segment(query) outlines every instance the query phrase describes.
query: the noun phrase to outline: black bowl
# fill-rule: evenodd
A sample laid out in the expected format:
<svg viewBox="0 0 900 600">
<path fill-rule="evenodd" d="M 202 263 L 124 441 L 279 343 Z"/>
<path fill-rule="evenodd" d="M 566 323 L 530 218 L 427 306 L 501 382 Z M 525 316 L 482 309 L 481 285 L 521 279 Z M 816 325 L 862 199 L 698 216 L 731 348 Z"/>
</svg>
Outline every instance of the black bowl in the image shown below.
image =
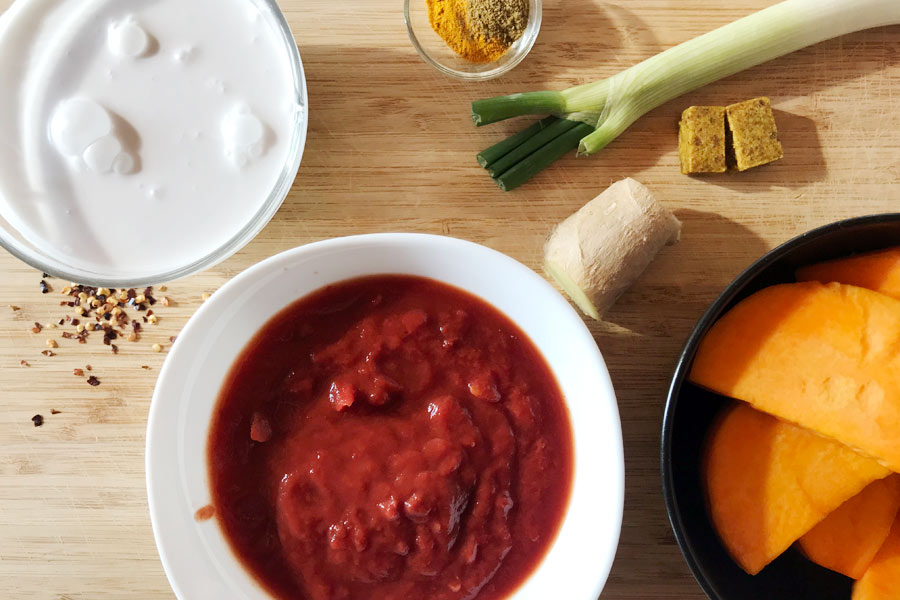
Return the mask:
<svg viewBox="0 0 900 600">
<path fill-rule="evenodd" d="M 720 410 L 734 401 L 700 388 L 686 380 L 701 339 L 717 319 L 739 301 L 765 287 L 795 281 L 794 272 L 800 266 L 900 244 L 900 212 L 848 219 L 810 231 L 772 250 L 754 263 L 728 286 L 700 319 L 687 341 L 672 378 L 662 428 L 661 457 L 663 492 L 670 521 L 682 553 L 699 584 L 712 600 L 850 600 L 852 579 L 815 565 L 793 547 L 755 576 L 750 576 L 735 564 L 717 537 L 708 514 L 700 469 L 701 455 L 708 431 Z"/>
</svg>

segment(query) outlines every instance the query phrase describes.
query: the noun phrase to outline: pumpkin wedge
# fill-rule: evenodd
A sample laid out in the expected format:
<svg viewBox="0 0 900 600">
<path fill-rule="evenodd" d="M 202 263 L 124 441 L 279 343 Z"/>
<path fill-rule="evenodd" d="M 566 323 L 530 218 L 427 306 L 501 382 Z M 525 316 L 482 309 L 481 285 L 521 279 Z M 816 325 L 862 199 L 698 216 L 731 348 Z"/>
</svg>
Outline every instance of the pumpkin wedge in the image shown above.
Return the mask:
<svg viewBox="0 0 900 600">
<path fill-rule="evenodd" d="M 887 537 L 900 507 L 900 475 L 895 474 L 871 483 L 860 493 L 843 504 L 807 533 L 799 541 L 799 545 L 808 558 L 817 564 L 855 579 L 861 578 Z"/>
<path fill-rule="evenodd" d="M 895 520 L 890 533 L 863 576 L 855 583 L 852 594 L 852 600 L 900 600 L 900 516 Z"/>
<path fill-rule="evenodd" d="M 797 281 L 818 281 L 823 283 L 836 282 L 865 288 L 885 294 L 894 298 L 900 299 L 900 246 L 820 263 L 800 268 L 796 273 Z"/>
<path fill-rule="evenodd" d="M 810 429 L 847 445 L 879 460 L 894 471 L 900 471 L 900 301 L 867 289 L 834 283 L 806 282 L 778 285 L 763 289 L 739 303 L 715 323 L 700 344 L 690 375 L 690 381 L 718 393 L 748 402 L 760 410 Z"/>
<path fill-rule="evenodd" d="M 889 474 L 889 470 L 874 460 L 861 455 L 839 443 L 822 437 L 805 429 L 755 410 L 745 403 L 737 403 L 726 411 L 711 431 L 707 443 L 703 469 L 711 518 L 722 542 L 735 561 L 751 575 L 758 572 L 825 517 L 872 482 Z"/>
</svg>

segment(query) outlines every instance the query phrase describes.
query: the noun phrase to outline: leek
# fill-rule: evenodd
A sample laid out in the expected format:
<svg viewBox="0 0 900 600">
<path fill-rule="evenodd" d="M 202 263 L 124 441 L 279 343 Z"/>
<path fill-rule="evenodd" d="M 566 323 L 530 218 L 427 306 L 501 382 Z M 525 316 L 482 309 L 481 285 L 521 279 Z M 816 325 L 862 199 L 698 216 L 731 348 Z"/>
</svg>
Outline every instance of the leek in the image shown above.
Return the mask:
<svg viewBox="0 0 900 600">
<path fill-rule="evenodd" d="M 472 116 L 476 125 L 481 126 L 512 117 L 530 114 L 547 114 L 587 124 L 593 130 L 578 140 L 578 154 L 589 155 L 603 149 L 645 113 L 668 101 L 722 78 L 819 42 L 864 29 L 900 23 L 900 0 L 787 0 L 667 50 L 607 79 L 561 91 L 530 92 L 479 100 L 472 103 Z M 513 146 L 518 148 L 524 142 L 520 137 Z M 543 153 L 550 142 L 533 153 Z M 559 154 L 558 141 L 552 153 Z M 533 158 L 532 163 L 550 162 Z M 503 175 L 491 173 L 495 180 Z"/>
</svg>

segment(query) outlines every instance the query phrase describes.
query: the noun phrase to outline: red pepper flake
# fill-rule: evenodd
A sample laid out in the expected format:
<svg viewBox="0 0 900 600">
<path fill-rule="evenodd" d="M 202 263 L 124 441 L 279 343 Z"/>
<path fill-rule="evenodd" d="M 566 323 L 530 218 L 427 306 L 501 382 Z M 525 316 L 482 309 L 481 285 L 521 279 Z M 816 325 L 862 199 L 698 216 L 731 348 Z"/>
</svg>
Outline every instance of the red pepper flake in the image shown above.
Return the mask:
<svg viewBox="0 0 900 600">
<path fill-rule="evenodd" d="M 14 312 L 21 310 L 20 306 L 12 305 L 11 304 L 7 306 Z"/>
<path fill-rule="evenodd" d="M 36 333 L 40 333 L 42 331 L 43 327 L 39 322 L 34 322 L 34 326 L 31 331 L 36 334 Z"/>
<path fill-rule="evenodd" d="M 207 505 L 197 510 L 194 515 L 195 521 L 200 522 L 207 521 L 212 518 L 215 514 L 215 507 L 211 505 Z"/>
<path fill-rule="evenodd" d="M 61 411 L 60 411 L 56 409 L 51 409 L 51 411 L 50 411 L 52 415 L 61 414 Z"/>
<path fill-rule="evenodd" d="M 61 334 L 63 338 L 67 339 L 71 339 L 75 337 L 71 332 L 64 332 Z"/>
<path fill-rule="evenodd" d="M 40 353 L 43 355 L 49 357 L 55 356 L 55 353 L 50 350 L 45 350 Z"/>
<path fill-rule="evenodd" d="M 80 320 L 76 318 L 75 318 L 71 320 L 71 324 L 74 326 L 76 326 L 80 324 Z"/>
<path fill-rule="evenodd" d="M 114 344 L 112 344 L 111 347 L 112 351 L 114 354 L 118 354 L 119 350 L 118 346 Z"/>
<path fill-rule="evenodd" d="M 176 341 L 177 337 L 178 336 L 170 336 L 169 341 L 173 343 Z"/>
<path fill-rule="evenodd" d="M 42 279 L 40 282 L 40 290 L 42 294 L 46 294 L 50 291 L 50 287 L 48 285 L 45 280 Z"/>
<path fill-rule="evenodd" d="M 23 359 L 24 360 L 20 360 L 20 365 L 24 367 L 29 367 L 30 365 L 27 361 Z"/>
<path fill-rule="evenodd" d="M 141 368 L 145 370 L 149 370 L 152 368 L 148 365 L 142 365 Z"/>
<path fill-rule="evenodd" d="M 74 375 L 79 377 L 83 377 L 84 375 L 84 370 L 80 368 L 75 368 L 73 372 Z"/>
<path fill-rule="evenodd" d="M 90 371 L 92 371 L 92 367 L 89 364 L 85 366 L 85 370 Z"/>
<path fill-rule="evenodd" d="M 44 419 L 42 415 L 38 414 L 35 414 L 31 419 L 34 425 L 34 427 L 39 427 L 43 425 L 44 421 Z"/>
<path fill-rule="evenodd" d="M 57 324 L 61 326 L 65 324 L 65 320 L 66 319 L 60 318 Z"/>
<path fill-rule="evenodd" d="M 90 385 L 95 387 L 100 385 L 100 380 L 96 377 L 92 375 L 87 379 L 87 383 Z"/>
</svg>

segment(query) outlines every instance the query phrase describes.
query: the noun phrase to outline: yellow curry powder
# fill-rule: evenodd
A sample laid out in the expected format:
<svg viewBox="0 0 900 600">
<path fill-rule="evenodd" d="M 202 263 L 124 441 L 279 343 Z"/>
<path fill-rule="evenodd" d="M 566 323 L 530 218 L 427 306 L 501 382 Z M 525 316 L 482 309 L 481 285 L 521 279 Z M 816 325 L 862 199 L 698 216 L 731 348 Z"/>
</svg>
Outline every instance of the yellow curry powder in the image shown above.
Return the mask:
<svg viewBox="0 0 900 600">
<path fill-rule="evenodd" d="M 481 63 L 491 62 L 501 57 L 508 49 L 510 44 L 505 43 L 498 39 L 488 39 L 473 33 L 467 21 L 468 5 L 468 0 L 426 0 L 430 23 L 435 32 L 446 42 L 451 49 L 463 58 L 472 62 Z"/>
</svg>

